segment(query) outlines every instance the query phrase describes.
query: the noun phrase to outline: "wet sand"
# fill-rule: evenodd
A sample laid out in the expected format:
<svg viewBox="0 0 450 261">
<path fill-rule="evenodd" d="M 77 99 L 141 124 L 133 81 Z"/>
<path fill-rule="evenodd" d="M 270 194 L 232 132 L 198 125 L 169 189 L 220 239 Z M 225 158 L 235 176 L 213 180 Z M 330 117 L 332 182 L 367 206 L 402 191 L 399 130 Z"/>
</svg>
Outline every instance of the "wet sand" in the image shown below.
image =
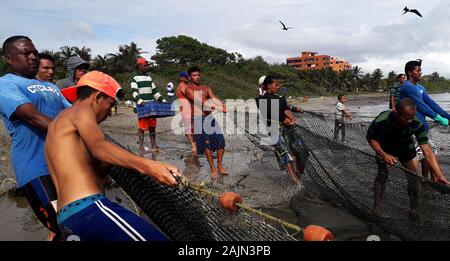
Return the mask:
<svg viewBox="0 0 450 261">
<path fill-rule="evenodd" d="M 344 226 L 351 226 L 357 228 L 352 233 L 340 236 L 339 240 L 346 240 L 355 239 L 364 240 L 371 233 L 371 229 L 367 224 L 347 213 L 323 202 L 309 201 L 297 196 L 297 191 L 290 181 L 285 172 L 280 170 L 272 152 L 265 152 L 257 148 L 243 135 L 225 135 L 226 145 L 226 152 L 224 158 L 224 164 L 231 175 L 222 177 L 214 183 L 216 188 L 220 190 L 230 190 L 238 192 L 243 198 L 245 203 L 253 207 L 264 210 L 287 221 L 304 226 L 312 223 L 326 226 L 332 229 Z M 45 240 L 47 231 L 34 217 L 24 198 L 2 193 L 0 197 L 0 209 L 2 213 L 0 220 L 0 240 Z M 171 118 L 158 119 L 157 136 L 158 146 L 165 152 L 154 155 L 147 153 L 146 157 L 168 162 L 179 167 L 181 171 L 195 181 L 210 182 L 210 177 L 208 163 L 204 157 L 200 157 L 201 165 L 184 172 L 187 165 L 192 167 L 192 159 L 190 155 L 190 147 L 184 135 L 176 135 L 171 132 Z M 118 115 L 113 115 L 101 124 L 103 131 L 132 151 L 138 153 L 137 121 L 132 109 L 121 107 Z M 10 140 L 2 124 L 0 124 L 0 176 L 2 181 L 7 177 L 14 177 L 10 162 L 9 152 Z M 323 98 L 312 98 L 307 102 L 292 101 L 307 110 L 326 112 L 332 112 L 337 100 L 331 96 Z M 134 212 L 135 208 L 119 188 L 108 189 L 106 194 L 108 198 L 121 204 Z M 349 97 L 349 106 L 354 106 L 384 102 L 384 97 L 372 97 L 366 96 L 353 99 Z M 145 138 L 146 145 L 150 147 L 148 134 Z"/>
</svg>

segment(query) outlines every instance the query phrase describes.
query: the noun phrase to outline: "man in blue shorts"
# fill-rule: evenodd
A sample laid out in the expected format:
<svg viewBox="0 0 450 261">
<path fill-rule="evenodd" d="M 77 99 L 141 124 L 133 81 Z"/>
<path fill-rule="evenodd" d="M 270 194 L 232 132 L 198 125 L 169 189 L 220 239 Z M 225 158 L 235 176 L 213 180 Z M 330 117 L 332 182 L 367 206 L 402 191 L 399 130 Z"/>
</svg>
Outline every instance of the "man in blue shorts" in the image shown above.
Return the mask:
<svg viewBox="0 0 450 261">
<path fill-rule="evenodd" d="M 19 190 L 23 190 L 34 212 L 41 222 L 55 234 L 59 234 L 54 206 L 56 199 L 56 193 L 50 178 L 44 154 L 44 147 L 48 124 L 64 109 L 70 106 L 57 87 L 49 82 L 40 81 L 35 79 L 39 64 L 39 57 L 38 52 L 30 39 L 25 36 L 14 36 L 7 39 L 3 44 L 3 55 L 7 63 L 9 73 L 0 78 L 0 115 L 12 139 L 12 162 Z"/>
<path fill-rule="evenodd" d="M 447 185 L 450 184 L 445 178 L 439 166 L 439 164 L 428 142 L 427 132 L 423 124 L 416 116 L 416 107 L 414 103 L 411 99 L 406 98 L 400 100 L 397 104 L 396 111 L 389 110 L 381 113 L 376 117 L 369 127 L 366 137 L 370 145 L 377 154 L 378 174 L 374 183 L 374 214 L 381 215 L 381 199 L 385 188 L 388 175 L 388 170 L 387 166 L 394 166 L 399 161 L 405 168 L 414 173 L 417 172 L 416 152 L 412 135 L 416 138 L 425 155 L 425 159 L 435 174 L 433 181 Z M 408 179 L 408 192 L 410 199 L 410 215 L 414 217 L 417 216 L 418 197 L 419 185 L 417 180 L 412 179 Z"/>
<path fill-rule="evenodd" d="M 135 170 L 153 178 L 158 182 L 171 186 L 177 185 L 174 176 L 180 176 L 179 170 L 171 165 L 137 156 L 105 140 L 104 134 L 97 125 L 111 115 L 111 108 L 118 100 L 121 95 L 121 86 L 110 76 L 98 71 L 92 71 L 81 77 L 76 86 L 61 90 L 68 100 L 75 103 L 72 107 L 62 112 L 49 126 L 45 148 L 46 159 L 58 196 L 57 213 L 57 219 L 65 240 L 98 241 L 102 240 L 121 241 L 167 240 L 160 231 L 132 212 L 115 203 L 110 202 L 104 195 L 105 183 L 107 179 L 107 169 L 109 165 L 114 165 Z"/>
<path fill-rule="evenodd" d="M 211 113 L 211 111 L 216 109 L 219 111 L 226 112 L 226 107 L 216 96 L 212 88 L 209 86 L 201 84 L 201 73 L 199 67 L 189 67 L 188 72 L 191 83 L 185 90 L 185 95 L 193 108 L 194 128 L 194 138 L 198 154 L 205 154 L 206 157 L 210 166 L 210 171 L 213 178 L 217 178 L 218 174 L 225 175 L 229 175 L 222 164 L 223 156 L 224 156 L 225 140 L 220 127 Z M 213 152 L 217 151 L 217 167 L 215 166 L 213 158 Z"/>
</svg>

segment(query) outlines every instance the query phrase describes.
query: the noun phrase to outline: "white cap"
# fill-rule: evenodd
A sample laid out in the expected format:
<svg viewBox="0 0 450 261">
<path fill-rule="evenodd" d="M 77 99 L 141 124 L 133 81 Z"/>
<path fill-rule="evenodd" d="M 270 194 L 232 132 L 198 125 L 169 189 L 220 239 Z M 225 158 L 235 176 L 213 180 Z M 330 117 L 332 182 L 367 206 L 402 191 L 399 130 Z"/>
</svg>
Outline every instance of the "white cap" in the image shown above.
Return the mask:
<svg viewBox="0 0 450 261">
<path fill-rule="evenodd" d="M 166 85 L 169 86 L 173 87 L 175 85 L 171 82 L 170 82 Z"/>
<path fill-rule="evenodd" d="M 264 75 L 260 77 L 258 81 L 260 87 L 262 85 L 266 77 L 265 75 Z"/>
</svg>

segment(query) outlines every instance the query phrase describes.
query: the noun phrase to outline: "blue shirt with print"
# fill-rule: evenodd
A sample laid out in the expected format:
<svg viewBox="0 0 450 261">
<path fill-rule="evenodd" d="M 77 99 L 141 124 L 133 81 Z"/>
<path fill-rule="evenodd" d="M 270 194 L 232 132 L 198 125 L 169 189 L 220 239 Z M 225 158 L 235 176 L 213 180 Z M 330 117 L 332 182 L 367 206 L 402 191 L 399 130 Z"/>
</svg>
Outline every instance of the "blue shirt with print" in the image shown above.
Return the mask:
<svg viewBox="0 0 450 261">
<path fill-rule="evenodd" d="M 400 99 L 404 98 L 408 98 L 412 99 L 415 103 L 417 109 L 416 116 L 424 125 L 427 131 L 429 128 L 425 116 L 433 119 L 439 114 L 441 116 L 450 120 L 450 115 L 445 111 L 435 102 L 432 99 L 427 93 L 424 87 L 418 83 L 414 84 L 409 81 L 405 81 L 403 85 L 400 88 Z"/>
<path fill-rule="evenodd" d="M 34 179 L 49 174 L 45 158 L 44 149 L 46 133 L 38 130 L 22 121 L 11 118 L 18 107 L 24 104 L 29 103 L 33 104 L 37 111 L 51 118 L 55 118 L 59 112 L 66 108 L 71 106 L 55 85 L 49 82 L 44 82 L 34 79 L 29 79 L 12 74 L 8 74 L 0 78 L 0 114 L 12 140 L 12 162 L 19 188 L 23 186 Z"/>
</svg>

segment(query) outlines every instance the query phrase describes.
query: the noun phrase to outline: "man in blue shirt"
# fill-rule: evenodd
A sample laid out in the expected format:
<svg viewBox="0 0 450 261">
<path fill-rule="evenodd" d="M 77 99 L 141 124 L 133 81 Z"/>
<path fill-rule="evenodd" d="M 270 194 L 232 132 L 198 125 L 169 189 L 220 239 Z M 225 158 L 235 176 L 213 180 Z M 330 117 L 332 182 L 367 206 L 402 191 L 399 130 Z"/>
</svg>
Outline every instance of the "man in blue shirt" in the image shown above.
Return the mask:
<svg viewBox="0 0 450 261">
<path fill-rule="evenodd" d="M 417 109 L 416 116 L 424 125 L 427 132 L 430 130 L 425 117 L 431 118 L 440 124 L 446 126 L 449 124 L 450 115 L 445 111 L 435 102 L 432 99 L 427 93 L 424 87 L 419 83 L 422 74 L 421 65 L 421 60 L 408 61 L 405 66 L 405 73 L 407 77 L 407 81 L 400 87 L 400 99 L 409 98 L 415 102 Z M 428 177 L 430 172 L 428 164 L 424 160 L 423 154 L 420 148 L 416 145 L 416 149 L 418 153 L 418 160 L 421 161 L 422 167 L 422 174 L 424 177 Z M 437 154 L 437 149 L 433 148 L 434 153 Z M 430 138 L 429 144 L 433 144 Z"/>
<path fill-rule="evenodd" d="M 60 235 L 56 220 L 56 212 L 52 204 L 56 204 L 56 191 L 50 178 L 45 159 L 44 150 L 45 141 L 48 124 L 56 117 L 58 113 L 70 105 L 55 85 L 49 82 L 40 81 L 35 79 L 39 64 L 39 54 L 31 40 L 25 36 L 14 36 L 6 39 L 2 47 L 4 57 L 8 67 L 9 73 L 0 78 L 0 115 L 12 139 L 12 162 L 19 189 L 23 190 L 35 214 L 45 226 L 58 236 Z"/>
</svg>

